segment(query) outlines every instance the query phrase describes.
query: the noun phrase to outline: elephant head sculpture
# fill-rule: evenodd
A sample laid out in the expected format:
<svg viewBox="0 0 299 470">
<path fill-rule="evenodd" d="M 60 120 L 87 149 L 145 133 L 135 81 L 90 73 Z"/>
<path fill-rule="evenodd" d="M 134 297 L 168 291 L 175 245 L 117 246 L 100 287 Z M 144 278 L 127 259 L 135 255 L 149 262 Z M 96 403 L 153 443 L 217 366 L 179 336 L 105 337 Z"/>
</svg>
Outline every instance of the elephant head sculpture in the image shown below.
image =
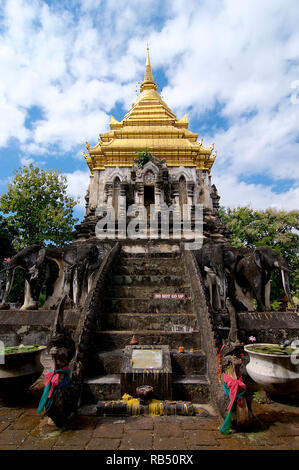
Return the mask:
<svg viewBox="0 0 299 470">
<path fill-rule="evenodd" d="M 75 243 L 61 247 L 51 247 L 45 248 L 38 244 L 32 245 L 22 250 L 13 257 L 6 268 L 6 287 L 0 309 L 6 309 L 10 307 L 6 302 L 14 280 L 14 273 L 16 268 L 22 268 L 25 272 L 25 298 L 21 310 L 38 309 L 38 302 L 41 290 L 44 285 L 46 286 L 46 300 L 44 306 L 45 309 L 52 309 L 57 307 L 62 298 L 66 295 L 75 306 L 83 303 L 90 289 L 95 273 L 102 263 L 104 253 L 96 243 L 88 242 Z"/>
<path fill-rule="evenodd" d="M 281 271 L 282 280 L 284 291 L 287 296 L 293 307 L 295 306 L 290 290 L 289 277 L 289 273 L 293 272 L 288 266 L 284 258 L 278 254 L 274 251 L 266 247 L 257 247 L 254 253 L 254 260 L 257 265 L 261 270 L 265 271 L 266 275 L 270 278 L 270 274 L 272 270 L 277 269 Z M 268 302 L 268 306 L 270 306 L 270 284 L 266 293 L 266 305 Z"/>
<path fill-rule="evenodd" d="M 255 251 L 251 252 L 243 250 L 228 250 L 225 254 L 225 264 L 233 278 L 236 284 L 235 294 L 238 297 L 238 288 L 244 294 L 248 293 L 255 297 L 260 311 L 267 311 L 271 309 L 270 304 L 270 280 L 271 272 L 276 269 L 281 269 L 283 285 L 285 293 L 294 307 L 294 303 L 290 292 L 289 279 L 289 272 L 292 272 L 287 265 L 286 260 L 268 247 L 257 247 Z M 252 310 L 244 300 L 244 298 L 239 299 L 247 309 Z"/>
<path fill-rule="evenodd" d="M 223 255 L 223 249 L 222 245 L 216 244 L 211 242 L 207 242 L 203 244 L 202 248 L 195 253 L 197 261 L 201 269 L 209 297 L 210 306 L 214 312 L 225 308 L 226 290 L 226 279 L 224 270 Z"/>
<path fill-rule="evenodd" d="M 46 253 L 46 249 L 42 246 L 38 244 L 34 244 L 22 250 L 14 256 L 11 259 L 6 268 L 6 286 L 3 298 L 0 305 L 0 309 L 5 309 L 9 308 L 6 302 L 13 284 L 15 271 L 18 267 L 25 271 L 25 294 L 24 303 L 22 307 L 23 310 L 28 309 L 34 309 L 38 308 L 38 300 L 44 279 L 42 272 L 45 267 L 44 265 Z"/>
<path fill-rule="evenodd" d="M 47 308 L 56 308 L 62 297 L 67 294 L 72 303 L 77 306 L 82 305 L 90 290 L 95 274 L 102 263 L 105 251 L 102 250 L 98 242 L 87 241 L 83 242 L 76 242 L 61 248 L 49 248 L 46 257 L 57 263 L 59 270 L 59 277 L 54 287 L 52 296 L 47 299 L 45 304 Z"/>
<path fill-rule="evenodd" d="M 96 273 L 102 263 L 103 257 L 97 245 L 91 242 L 85 242 L 78 250 L 75 264 L 73 267 L 71 276 L 72 282 L 72 294 L 75 305 L 83 304 L 91 288 L 92 283 Z"/>
</svg>

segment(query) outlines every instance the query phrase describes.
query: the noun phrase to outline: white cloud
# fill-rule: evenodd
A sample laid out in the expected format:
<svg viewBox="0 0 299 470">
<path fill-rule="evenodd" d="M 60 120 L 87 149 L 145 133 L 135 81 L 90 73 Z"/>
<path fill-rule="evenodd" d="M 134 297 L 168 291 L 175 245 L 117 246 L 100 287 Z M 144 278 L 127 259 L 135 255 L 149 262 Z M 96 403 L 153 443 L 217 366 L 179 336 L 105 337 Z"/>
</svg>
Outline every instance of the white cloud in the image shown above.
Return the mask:
<svg viewBox="0 0 299 470">
<path fill-rule="evenodd" d="M 214 176 L 213 180 L 221 197 L 220 204 L 229 207 L 250 206 L 256 209 L 264 210 L 270 207 L 272 208 L 288 210 L 298 210 L 299 202 L 299 187 L 292 187 L 287 191 L 279 194 L 274 192 L 272 188 L 261 184 L 249 184 L 242 181 L 240 182 L 236 177 L 231 174 L 226 173 L 222 173 L 221 176 Z"/>
<path fill-rule="evenodd" d="M 206 116 L 211 123 L 210 130 L 195 129 L 208 145 L 214 141 L 218 152 L 213 171 L 216 180 L 220 182 L 222 198 L 231 201 L 230 190 L 221 181 L 230 181 L 241 199 L 246 201 L 246 193 L 257 204 L 276 202 L 289 207 L 297 194 L 292 188 L 286 193 L 277 195 L 269 187 L 239 183 L 245 175 L 264 174 L 273 179 L 298 178 L 299 106 L 291 103 L 292 82 L 299 79 L 299 8 L 297 0 L 262 2 L 258 0 L 202 0 L 188 0 L 144 1 L 136 0 L 77 0 L 70 9 L 69 3 L 59 1 L 48 4 L 41 0 L 6 0 L 0 7 L 2 26 L 0 30 L 0 68 L 5 71 L 0 78 L 0 146 L 6 146 L 11 138 L 17 139 L 27 158 L 52 152 L 54 147 L 57 153 L 72 152 L 76 158 L 79 146 L 87 140 L 95 146 L 98 134 L 107 131 L 111 109 L 118 104 L 128 109 L 136 97 L 136 82 L 143 78 L 146 42 L 150 43 L 152 68 L 162 68 L 168 80 L 167 86 L 162 90 L 163 98 L 179 117 L 189 112 L 192 124 Z M 33 107 L 40 108 L 42 117 L 28 127 L 28 120 Z M 219 119 L 225 120 L 227 131 L 218 128 Z"/>
<path fill-rule="evenodd" d="M 85 207 L 85 197 L 87 189 L 89 182 L 89 177 L 90 173 L 87 171 L 82 171 L 78 170 L 72 173 L 65 173 L 67 180 L 68 184 L 67 193 L 75 199 L 80 198 L 79 203 L 81 207 Z"/>
<path fill-rule="evenodd" d="M 27 166 L 33 163 L 34 163 L 34 159 L 32 158 L 30 158 L 22 157 L 20 160 L 21 165 L 23 166 Z"/>
</svg>

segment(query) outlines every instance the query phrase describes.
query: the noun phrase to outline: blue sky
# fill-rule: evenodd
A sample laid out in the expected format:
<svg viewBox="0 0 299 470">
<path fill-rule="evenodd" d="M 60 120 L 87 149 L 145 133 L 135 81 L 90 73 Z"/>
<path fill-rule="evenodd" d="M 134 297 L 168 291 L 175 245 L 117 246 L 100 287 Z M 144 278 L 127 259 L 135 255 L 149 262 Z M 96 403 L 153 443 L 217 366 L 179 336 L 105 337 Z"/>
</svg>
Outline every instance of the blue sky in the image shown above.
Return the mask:
<svg viewBox="0 0 299 470">
<path fill-rule="evenodd" d="M 205 146 L 215 143 L 217 156 L 212 172 L 212 180 L 218 188 L 222 204 L 228 206 L 250 205 L 260 209 L 274 207 L 289 210 L 298 208 L 299 192 L 298 182 L 299 178 L 299 4 L 296 0 L 197 0 L 5 0 L 0 3 L 0 193 L 4 192 L 14 169 L 32 162 L 45 168 L 57 169 L 67 175 L 70 194 L 82 200 L 75 213 L 81 219 L 84 214 L 84 197 L 90 175 L 83 157 L 86 140 L 92 146 L 96 144 L 100 133 L 107 132 L 111 113 L 120 120 L 135 100 L 143 77 L 147 43 L 149 43 L 153 73 L 163 98 L 180 119 L 187 112 L 191 130 L 198 133 Z"/>
</svg>

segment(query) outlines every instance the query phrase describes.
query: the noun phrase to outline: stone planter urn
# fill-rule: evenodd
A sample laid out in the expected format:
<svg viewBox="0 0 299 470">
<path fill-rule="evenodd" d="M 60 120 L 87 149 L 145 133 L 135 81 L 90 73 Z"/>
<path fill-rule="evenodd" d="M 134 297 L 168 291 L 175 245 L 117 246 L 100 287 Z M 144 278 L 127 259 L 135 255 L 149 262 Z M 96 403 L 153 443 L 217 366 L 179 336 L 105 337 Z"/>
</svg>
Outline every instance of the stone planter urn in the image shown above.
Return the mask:
<svg viewBox="0 0 299 470">
<path fill-rule="evenodd" d="M 296 364 L 294 360 L 296 357 L 294 353 L 282 355 L 271 352 L 260 352 L 254 351 L 251 349 L 259 346 L 266 347 L 281 347 L 278 345 L 267 344 L 261 343 L 254 344 L 244 346 L 244 350 L 248 353 L 250 360 L 246 367 L 247 372 L 252 379 L 270 393 L 280 395 L 289 394 L 299 392 L 299 363 Z"/>
<path fill-rule="evenodd" d="M 44 369 L 40 359 L 41 354 L 46 348 L 46 346 L 38 346 L 35 350 L 29 351 L 22 351 L 20 348 L 20 352 L 10 353 L 0 356 L 1 360 L 4 357 L 4 364 L 2 364 L 3 360 L 0 361 L 0 395 L 5 396 L 13 394 L 14 395 L 21 393 L 32 385 L 41 375 Z"/>
</svg>

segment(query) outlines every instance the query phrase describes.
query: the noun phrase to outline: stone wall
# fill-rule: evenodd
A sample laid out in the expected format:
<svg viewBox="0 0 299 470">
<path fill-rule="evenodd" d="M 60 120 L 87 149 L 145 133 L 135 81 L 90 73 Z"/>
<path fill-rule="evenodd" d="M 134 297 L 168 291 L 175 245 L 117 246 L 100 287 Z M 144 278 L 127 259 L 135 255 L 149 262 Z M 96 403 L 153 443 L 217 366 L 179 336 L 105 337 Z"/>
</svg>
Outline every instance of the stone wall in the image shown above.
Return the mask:
<svg viewBox="0 0 299 470">
<path fill-rule="evenodd" d="M 74 360 L 79 361 L 86 367 L 93 352 L 93 345 L 95 333 L 97 329 L 100 325 L 98 320 L 101 316 L 103 308 L 103 293 L 106 287 L 108 276 L 115 258 L 119 251 L 120 247 L 119 242 L 116 242 L 112 249 L 107 253 L 97 274 L 94 280 L 90 291 L 81 312 L 77 327 L 74 336 L 76 344 L 76 352 Z"/>
<path fill-rule="evenodd" d="M 36 344 L 47 345 L 50 337 L 51 329 L 53 327 L 56 313 L 54 310 L 41 310 L 43 309 L 31 311 L 11 310 L 0 311 L 0 341 L 3 341 L 5 346 L 15 346 L 20 344 L 29 345 Z M 80 315 L 80 311 L 70 310 L 65 312 L 65 323 L 67 327 L 74 331 L 77 327 Z"/>
<path fill-rule="evenodd" d="M 238 314 L 238 318 L 239 336 L 240 340 L 246 344 L 250 343 L 249 336 L 253 336 L 256 338 L 256 342 L 265 343 L 276 343 L 280 344 L 289 339 L 299 339 L 299 313 L 283 312 L 242 312 Z"/>
</svg>

